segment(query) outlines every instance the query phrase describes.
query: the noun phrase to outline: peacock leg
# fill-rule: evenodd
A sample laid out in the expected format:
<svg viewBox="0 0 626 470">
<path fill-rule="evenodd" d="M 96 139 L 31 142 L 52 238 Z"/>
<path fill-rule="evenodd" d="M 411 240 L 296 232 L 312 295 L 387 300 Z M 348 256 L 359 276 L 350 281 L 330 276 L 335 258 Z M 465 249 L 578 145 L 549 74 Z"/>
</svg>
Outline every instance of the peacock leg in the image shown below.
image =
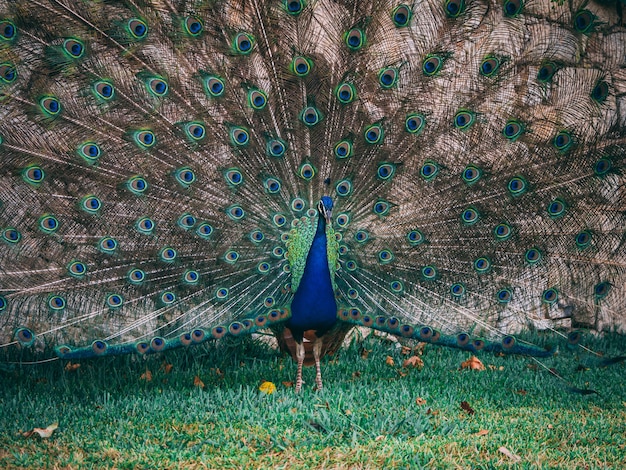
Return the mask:
<svg viewBox="0 0 626 470">
<path fill-rule="evenodd" d="M 322 354 L 323 340 L 320 338 L 316 338 L 313 347 L 313 352 L 315 361 L 316 371 L 316 376 L 315 380 L 316 384 L 316 389 L 320 390 L 323 388 L 321 372 L 320 359 Z"/>
<path fill-rule="evenodd" d="M 296 349 L 297 367 L 297 371 L 295 392 L 298 393 L 300 392 L 303 384 L 302 375 L 303 364 L 305 357 L 305 349 L 304 345 L 302 341 L 298 342 L 296 340 Z"/>
</svg>

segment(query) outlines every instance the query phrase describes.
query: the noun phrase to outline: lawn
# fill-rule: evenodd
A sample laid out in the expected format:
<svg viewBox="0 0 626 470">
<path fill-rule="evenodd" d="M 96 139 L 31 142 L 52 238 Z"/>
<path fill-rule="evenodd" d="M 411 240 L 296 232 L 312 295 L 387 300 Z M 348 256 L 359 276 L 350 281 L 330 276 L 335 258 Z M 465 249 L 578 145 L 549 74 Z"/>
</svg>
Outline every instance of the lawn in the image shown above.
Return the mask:
<svg viewBox="0 0 626 470">
<path fill-rule="evenodd" d="M 364 468 L 626 468 L 626 362 L 619 362 L 609 367 L 596 367 L 598 358 L 582 350 L 571 351 L 561 344 L 559 354 L 540 363 L 526 357 L 479 354 L 485 370 L 461 369 L 461 365 L 471 354 L 430 345 L 412 350 L 378 336 L 370 336 L 347 347 L 323 363 L 324 390 L 313 391 L 313 368 L 305 369 L 305 390 L 298 396 L 294 392 L 295 363 L 256 339 L 229 340 L 149 357 L 132 356 L 91 360 L 76 364 L 55 361 L 42 365 L 0 366 L 0 468 L 118 468 L 122 469 L 233 468 Z M 626 354 L 626 337 L 610 336 L 601 339 L 585 338 L 585 344 L 609 357 Z M 23 434 L 34 428 L 44 428 L 58 422 L 58 428 L 47 438 Z M 417 353 L 424 367 L 402 366 L 404 361 Z M 276 392 L 268 394 L 258 390 L 264 380 L 275 384 Z M 599 393 L 573 393 L 568 387 L 592 389 Z M 566 380 L 551 375 L 550 367 Z"/>
</svg>

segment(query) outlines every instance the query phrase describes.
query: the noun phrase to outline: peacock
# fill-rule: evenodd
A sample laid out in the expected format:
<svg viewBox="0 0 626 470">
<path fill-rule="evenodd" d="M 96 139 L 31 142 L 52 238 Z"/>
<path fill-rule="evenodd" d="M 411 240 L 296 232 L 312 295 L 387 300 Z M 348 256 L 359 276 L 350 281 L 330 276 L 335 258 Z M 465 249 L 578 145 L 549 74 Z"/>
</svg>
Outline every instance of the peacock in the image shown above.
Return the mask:
<svg viewBox="0 0 626 470">
<path fill-rule="evenodd" d="M 549 356 L 555 350 L 517 338 L 520 331 L 553 329 L 576 344 L 579 329 L 623 331 L 626 324 L 626 33 L 622 0 L 197 0 L 1 0 L 0 5 L 0 352 L 22 360 L 73 359 L 133 353 L 146 354 L 267 330 L 297 362 L 296 391 L 303 389 L 302 366 L 316 364 L 316 388 L 322 389 L 320 358 L 339 349 L 346 334 L 356 325 L 430 343 L 473 351 Z"/>
</svg>

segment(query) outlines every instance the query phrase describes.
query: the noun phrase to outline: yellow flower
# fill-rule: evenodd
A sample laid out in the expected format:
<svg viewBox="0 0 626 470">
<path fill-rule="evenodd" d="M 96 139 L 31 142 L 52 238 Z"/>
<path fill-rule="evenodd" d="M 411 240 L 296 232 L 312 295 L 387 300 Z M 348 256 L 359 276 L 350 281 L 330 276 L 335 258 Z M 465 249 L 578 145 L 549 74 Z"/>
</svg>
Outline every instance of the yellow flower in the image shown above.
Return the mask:
<svg viewBox="0 0 626 470">
<path fill-rule="evenodd" d="M 263 381 L 259 387 L 259 390 L 264 393 L 269 395 L 270 394 L 274 393 L 276 391 L 276 387 L 272 382 L 264 381 Z"/>
</svg>

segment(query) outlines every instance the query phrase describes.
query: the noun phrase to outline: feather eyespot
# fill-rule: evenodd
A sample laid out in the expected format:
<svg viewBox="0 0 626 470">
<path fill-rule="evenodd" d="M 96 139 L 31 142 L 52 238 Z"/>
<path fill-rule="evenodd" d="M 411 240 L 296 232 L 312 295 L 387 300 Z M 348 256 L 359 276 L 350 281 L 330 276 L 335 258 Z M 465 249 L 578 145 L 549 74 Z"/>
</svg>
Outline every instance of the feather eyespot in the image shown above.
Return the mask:
<svg viewBox="0 0 626 470">
<path fill-rule="evenodd" d="M 353 154 L 353 146 L 351 141 L 347 140 L 343 140 L 336 144 L 334 148 L 334 153 L 337 158 L 340 159 L 350 158 Z"/>
<path fill-rule="evenodd" d="M 225 253 L 224 257 L 225 261 L 229 263 L 229 264 L 233 264 L 238 260 L 240 256 L 239 253 L 234 250 L 230 250 Z"/>
<path fill-rule="evenodd" d="M 83 42 L 77 39 L 73 38 L 67 38 L 63 43 L 62 47 L 64 52 L 69 58 L 73 59 L 77 59 L 82 57 L 84 53 L 85 49 Z"/>
<path fill-rule="evenodd" d="M 188 167 L 184 167 L 176 170 L 174 175 L 177 181 L 183 188 L 187 188 L 196 181 L 196 177 L 194 171 Z"/>
<path fill-rule="evenodd" d="M 381 199 L 377 201 L 376 201 L 373 206 L 373 212 L 378 215 L 381 216 L 385 216 L 389 213 L 391 208 L 391 204 L 387 201 Z"/>
<path fill-rule="evenodd" d="M 394 280 L 390 282 L 390 286 L 391 290 L 395 293 L 400 293 L 404 292 L 405 287 L 403 282 L 399 280 Z"/>
<path fill-rule="evenodd" d="M 477 273 L 482 274 L 488 272 L 491 268 L 491 263 L 489 259 L 485 257 L 479 257 L 474 261 L 473 266 L 474 269 Z"/>
<path fill-rule="evenodd" d="M 9 227 L 2 230 L 1 238 L 6 242 L 10 244 L 14 244 L 18 243 L 21 239 L 21 237 L 22 237 L 20 232 L 14 228 L 10 227 Z"/>
<path fill-rule="evenodd" d="M 335 91 L 335 95 L 341 104 L 348 104 L 353 102 L 356 98 L 356 88 L 350 83 L 342 83 L 337 87 Z"/>
<path fill-rule="evenodd" d="M 135 226 L 136 230 L 141 234 L 146 235 L 151 235 L 154 231 L 156 227 L 155 222 L 151 218 L 147 217 L 142 217 L 136 221 Z"/>
<path fill-rule="evenodd" d="M 158 78 L 152 78 L 147 81 L 146 86 L 148 91 L 154 96 L 158 97 L 162 97 L 166 96 L 169 90 L 169 86 L 165 80 Z"/>
<path fill-rule="evenodd" d="M 239 54 L 246 55 L 251 53 L 254 47 L 255 43 L 255 39 L 251 34 L 245 33 L 240 33 L 235 36 L 233 43 L 233 48 L 235 52 Z"/>
<path fill-rule="evenodd" d="M 456 298 L 460 298 L 461 297 L 465 294 L 466 290 L 465 286 L 463 284 L 459 283 L 455 283 L 451 285 L 450 290 L 452 296 Z"/>
<path fill-rule="evenodd" d="M 385 250 L 381 250 L 378 254 L 378 259 L 381 264 L 387 264 L 393 261 L 394 257 L 393 253 L 389 250 L 387 249 L 383 249 Z"/>
<path fill-rule="evenodd" d="M 422 166 L 420 170 L 420 175 L 428 181 L 433 179 L 438 173 L 440 168 L 438 164 L 432 161 L 426 161 Z"/>
<path fill-rule="evenodd" d="M 598 300 L 603 298 L 607 296 L 610 290 L 611 286 L 612 285 L 608 282 L 602 282 L 594 286 L 594 294 L 596 298 Z"/>
<path fill-rule="evenodd" d="M 117 249 L 119 244 L 118 244 L 117 240 L 109 236 L 101 238 L 98 242 L 98 248 L 102 253 L 109 254 L 114 254 Z"/>
<path fill-rule="evenodd" d="M 398 70 L 392 67 L 388 67 L 383 69 L 379 72 L 378 77 L 380 86 L 384 89 L 388 89 L 392 88 L 397 84 L 398 78 Z"/>
<path fill-rule="evenodd" d="M 250 90 L 248 93 L 248 102 L 251 108 L 257 111 L 265 108 L 267 104 L 268 100 L 267 101 L 267 96 L 263 91 L 257 90 Z"/>
<path fill-rule="evenodd" d="M 261 274 L 266 274 L 269 272 L 270 268 L 270 267 L 269 263 L 265 262 L 262 262 L 257 265 L 257 271 Z"/>
<path fill-rule="evenodd" d="M 297 197 L 292 200 L 291 205 L 291 209 L 296 212 L 299 212 L 305 209 L 305 202 L 302 198 L 298 197 Z"/>
<path fill-rule="evenodd" d="M 197 122 L 192 122 L 185 124 L 184 129 L 186 135 L 191 142 L 198 142 L 204 139 L 206 135 L 206 130 L 205 126 L 201 123 Z"/>
<path fill-rule="evenodd" d="M 415 135 L 419 135 L 422 131 L 426 123 L 426 119 L 424 115 L 420 114 L 411 114 L 406 117 L 405 123 L 405 127 L 406 131 L 410 133 Z"/>
<path fill-rule="evenodd" d="M 272 221 L 275 226 L 281 228 L 279 227 L 283 227 L 286 223 L 287 222 L 286 217 L 282 214 L 274 214 L 272 217 Z"/>
<path fill-rule="evenodd" d="M 459 16 L 464 12 L 465 8 L 465 0 L 446 0 L 445 5 L 444 3 L 445 12 L 448 17 L 455 18 Z"/>
<path fill-rule="evenodd" d="M 280 182 L 277 178 L 271 177 L 264 179 L 264 187 L 266 191 L 270 194 L 275 194 L 279 193 L 281 189 L 281 184 Z"/>
<path fill-rule="evenodd" d="M 55 311 L 59 311 L 64 310 L 66 306 L 66 302 L 64 298 L 60 296 L 56 295 L 54 295 L 48 298 L 48 306 L 51 310 Z"/>
<path fill-rule="evenodd" d="M 343 197 L 349 196 L 352 192 L 353 188 L 351 180 L 345 179 L 341 180 L 336 184 L 335 189 L 338 196 Z"/>
<path fill-rule="evenodd" d="M 576 235 L 575 240 L 576 245 L 579 249 L 583 249 L 588 247 L 591 243 L 592 239 L 592 235 L 590 231 L 586 230 L 581 232 L 580 232 Z"/>
<path fill-rule="evenodd" d="M 52 96 L 44 96 L 39 101 L 39 105 L 41 110 L 45 116 L 50 117 L 56 117 L 61 111 L 61 105 L 59 101 L 56 97 Z"/>
<path fill-rule="evenodd" d="M 67 266 L 68 274 L 71 276 L 77 278 L 82 278 L 86 275 L 87 271 L 87 265 L 79 261 L 73 261 Z"/>
<path fill-rule="evenodd" d="M 368 144 L 379 144 L 383 142 L 384 136 L 384 132 L 382 126 L 379 124 L 374 124 L 367 127 L 364 131 L 364 135 L 365 139 Z"/>
<path fill-rule="evenodd" d="M 225 90 L 225 84 L 224 80 L 219 77 L 215 76 L 209 76 L 205 78 L 203 83 L 205 91 L 209 96 L 214 97 L 220 97 L 224 94 Z"/>
<path fill-rule="evenodd" d="M 515 338 L 514 337 L 509 335 L 510 336 L 505 336 L 502 340 L 502 347 L 507 350 L 511 349 L 515 346 L 516 342 Z"/>
<path fill-rule="evenodd" d="M 474 165 L 469 165 L 463 170 L 462 177 L 463 181 L 469 185 L 471 185 L 475 183 L 481 178 L 482 174 L 482 170 Z"/>
<path fill-rule="evenodd" d="M 322 118 L 321 114 L 315 107 L 311 106 L 307 106 L 300 114 L 300 120 L 308 127 L 314 126 L 320 122 Z"/>
<path fill-rule="evenodd" d="M 354 237 L 357 242 L 362 244 L 369 240 L 369 234 L 366 230 L 360 229 L 355 233 Z"/>
<path fill-rule="evenodd" d="M 581 10 L 575 15 L 574 22 L 574 26 L 577 31 L 584 34 L 588 33 L 592 31 L 594 27 L 594 22 L 596 17 L 588 10 Z"/>
<path fill-rule="evenodd" d="M 461 219 L 464 224 L 468 225 L 472 225 L 476 223 L 480 219 L 480 215 L 478 211 L 474 208 L 471 207 L 464 210 L 461 215 Z"/>
<path fill-rule="evenodd" d="M 249 142 L 250 138 L 247 129 L 240 127 L 234 127 L 230 133 L 231 142 L 236 146 L 241 147 L 246 146 Z"/>
<path fill-rule="evenodd" d="M 31 165 L 23 169 L 22 174 L 23 180 L 30 185 L 35 187 L 39 187 L 45 178 L 45 172 L 40 166 L 36 165 Z"/>
<path fill-rule="evenodd" d="M 547 83 L 551 81 L 558 68 L 554 63 L 549 62 L 543 64 L 540 68 L 537 74 L 537 80 L 542 83 Z"/>
<path fill-rule="evenodd" d="M 605 175 L 611 170 L 612 166 L 612 162 L 610 159 L 606 158 L 600 158 L 599 160 L 594 163 L 593 167 L 594 173 L 598 176 L 603 176 Z"/>
<path fill-rule="evenodd" d="M 243 183 L 244 179 L 242 174 L 240 170 L 236 168 L 228 169 L 224 174 L 224 176 L 228 185 L 233 186 L 238 186 Z"/>
<path fill-rule="evenodd" d="M 286 144 L 282 140 L 278 139 L 270 139 L 267 143 L 266 148 L 266 152 L 269 156 L 277 158 L 284 156 L 286 149 Z"/>
<path fill-rule="evenodd" d="M 609 84 L 605 81 L 601 81 L 597 83 L 592 91 L 591 96 L 594 101 L 599 104 L 603 103 L 607 99 L 609 92 Z"/>
<path fill-rule="evenodd" d="M 567 152 L 573 145 L 574 141 L 571 134 L 567 131 L 561 131 L 553 138 L 553 144 L 555 148 L 559 151 L 563 153 Z"/>
<path fill-rule="evenodd" d="M 130 283 L 134 285 L 138 285 L 142 284 L 145 280 L 146 276 L 145 272 L 140 269 L 136 268 L 132 268 L 127 274 L 127 278 Z"/>
<path fill-rule="evenodd" d="M 428 280 L 434 280 L 437 276 L 438 275 L 437 271 L 435 267 L 431 265 L 427 265 L 429 266 L 424 266 L 421 270 L 421 272 L 423 279 Z"/>
<path fill-rule="evenodd" d="M 417 246 L 425 242 L 425 238 L 421 231 L 416 229 L 412 230 L 407 233 L 407 239 L 410 245 L 413 246 Z"/>
<path fill-rule="evenodd" d="M 77 152 L 81 158 L 82 158 L 89 164 L 93 164 L 98 161 L 102 153 L 99 145 L 93 142 L 84 142 L 77 150 Z"/>
<path fill-rule="evenodd" d="M 422 64 L 422 71 L 424 75 L 429 77 L 437 75 L 440 71 L 442 67 L 444 62 L 443 58 L 437 55 L 427 55 Z"/>
<path fill-rule="evenodd" d="M 300 167 L 298 171 L 298 175 L 303 179 L 307 181 L 309 181 L 315 176 L 316 172 L 315 168 L 309 163 L 303 163 Z"/>
<path fill-rule="evenodd" d="M 12 41 L 16 38 L 17 34 L 17 29 L 14 23 L 8 19 L 0 20 L 0 39 L 7 42 Z"/>
<path fill-rule="evenodd" d="M 141 176 L 134 176 L 129 179 L 126 183 L 126 188 L 134 194 L 139 196 L 144 194 L 147 190 L 149 185 L 146 179 Z"/>
<path fill-rule="evenodd" d="M 508 17 L 515 17 L 521 13 L 523 9 L 524 5 L 523 0 L 505 0 L 503 7 L 504 15 Z"/>
<path fill-rule="evenodd" d="M 200 278 L 200 274 L 197 271 L 193 270 L 188 270 L 183 273 L 182 279 L 185 284 L 190 285 L 195 285 L 199 282 Z"/>
<path fill-rule="evenodd" d="M 386 180 L 393 178 L 396 168 L 395 164 L 387 163 L 380 163 L 377 169 L 377 176 L 379 179 Z"/>
<path fill-rule="evenodd" d="M 176 302 L 176 294 L 170 291 L 166 291 L 161 294 L 159 298 L 160 302 L 164 305 L 171 305 Z"/>
<path fill-rule="evenodd" d="M 203 222 L 198 225 L 198 226 L 196 230 L 196 234 L 200 237 L 204 239 L 209 239 L 211 236 L 213 232 L 213 227 L 209 224 L 207 222 Z"/>
<path fill-rule="evenodd" d="M 89 214 L 96 214 L 102 207 L 102 203 L 99 198 L 93 195 L 87 195 L 82 198 L 80 202 L 80 208 Z"/>
<path fill-rule="evenodd" d="M 93 83 L 92 89 L 97 98 L 102 100 L 107 101 L 113 98 L 115 93 L 115 89 L 114 85 L 110 82 L 105 80 L 100 80 Z"/>
<path fill-rule="evenodd" d="M 525 252 L 525 261 L 532 265 L 536 264 L 540 262 L 542 258 L 542 254 L 540 250 L 536 248 L 531 248 Z"/>
<path fill-rule="evenodd" d="M 117 309 L 123 306 L 123 298 L 121 295 L 117 294 L 108 294 L 105 301 L 107 306 L 111 309 Z"/>
<path fill-rule="evenodd" d="M 33 331 L 28 328 L 22 327 L 17 329 L 15 333 L 15 337 L 20 344 L 27 347 L 32 346 L 35 342 L 36 337 Z"/>
<path fill-rule="evenodd" d="M 283 0 L 283 4 L 285 9 L 287 13 L 293 16 L 297 16 L 303 11 L 306 6 L 306 0 Z"/>
<path fill-rule="evenodd" d="M 513 142 L 521 136 L 525 130 L 524 125 L 520 121 L 514 120 L 509 120 L 505 125 L 502 132 L 504 136 L 508 139 Z"/>
<path fill-rule="evenodd" d="M 311 60 L 302 56 L 295 56 L 291 63 L 291 69 L 293 73 L 299 77 L 304 77 L 308 75 L 312 69 L 313 63 Z"/>
<path fill-rule="evenodd" d="M 567 206 L 563 200 L 559 199 L 554 199 L 548 206 L 547 211 L 550 216 L 554 218 L 560 217 L 566 212 Z"/>
<path fill-rule="evenodd" d="M 156 142 L 156 138 L 154 133 L 149 130 L 139 130 L 141 131 L 136 131 L 132 133 L 133 140 L 139 148 L 144 149 L 148 149 L 154 146 Z"/>
<path fill-rule="evenodd" d="M 170 247 L 165 247 L 160 250 L 159 251 L 159 259 L 164 262 L 169 263 L 174 262 L 177 256 L 177 254 L 176 250 Z"/>
<path fill-rule="evenodd" d="M 520 176 L 516 176 L 511 179 L 507 185 L 507 188 L 512 196 L 518 196 L 525 193 L 528 189 L 528 184 L 525 179 Z"/>
<path fill-rule="evenodd" d="M 42 216 L 39 220 L 39 228 L 45 233 L 50 234 L 55 232 L 59 229 L 60 224 L 57 218 L 52 215 L 47 214 Z"/>
<path fill-rule="evenodd" d="M 8 62 L 0 63 L 0 83 L 9 84 L 14 82 L 17 77 L 17 73 L 14 65 Z"/>
<path fill-rule="evenodd" d="M 348 31 L 345 35 L 345 43 L 351 51 L 357 51 L 364 46 L 366 41 L 366 37 L 364 31 L 360 29 L 355 27 Z"/>
<path fill-rule="evenodd" d="M 496 294 L 496 298 L 499 303 L 507 303 L 511 301 L 512 299 L 512 293 L 510 289 L 506 288 L 499 290 Z"/>
<path fill-rule="evenodd" d="M 470 342 L 471 338 L 470 337 L 467 333 L 461 333 L 456 336 L 456 343 L 459 347 L 463 347 L 467 346 Z"/>
<path fill-rule="evenodd" d="M 189 16 L 184 19 L 183 24 L 183 28 L 185 32 L 189 35 L 193 37 L 198 37 L 202 33 L 203 29 L 203 25 L 201 20 L 193 16 Z"/>
<path fill-rule="evenodd" d="M 127 30 L 131 35 L 133 39 L 137 40 L 141 40 L 146 38 L 148 34 L 148 27 L 146 23 L 142 20 L 138 18 L 131 18 L 127 23 Z"/>
<path fill-rule="evenodd" d="M 486 57 L 481 63 L 480 68 L 480 72 L 483 76 L 488 77 L 493 77 L 498 71 L 501 65 L 500 60 L 494 57 Z"/>
<path fill-rule="evenodd" d="M 343 228 L 347 227 L 350 222 L 350 216 L 345 213 L 341 213 L 343 214 L 339 214 L 336 218 L 335 221 L 339 228 Z"/>
<path fill-rule="evenodd" d="M 243 219 L 245 216 L 245 212 L 242 207 L 238 205 L 235 205 L 228 208 L 227 208 L 226 212 L 229 217 L 233 220 L 237 221 Z"/>
<path fill-rule="evenodd" d="M 404 4 L 400 4 L 393 9 L 391 15 L 393 21 L 396 27 L 400 28 L 408 26 L 411 20 L 412 16 L 412 11 L 408 6 Z"/>
<path fill-rule="evenodd" d="M 558 299 L 558 291 L 554 288 L 550 288 L 546 290 L 545 290 L 542 295 L 542 302 L 543 302 L 550 305 L 556 303 Z"/>
<path fill-rule="evenodd" d="M 180 227 L 186 230 L 193 228 L 196 223 L 196 219 L 193 215 L 186 213 L 182 215 L 181 215 L 178 220 L 177 222 Z"/>
<path fill-rule="evenodd" d="M 505 223 L 501 223 L 496 226 L 494 230 L 494 234 L 497 240 L 499 241 L 503 241 L 509 239 L 512 235 L 512 230 L 510 226 Z"/>
<path fill-rule="evenodd" d="M 454 125 L 457 129 L 462 130 L 466 130 L 474 124 L 475 120 L 475 115 L 472 111 L 462 110 L 457 112 L 454 118 Z"/>
</svg>

